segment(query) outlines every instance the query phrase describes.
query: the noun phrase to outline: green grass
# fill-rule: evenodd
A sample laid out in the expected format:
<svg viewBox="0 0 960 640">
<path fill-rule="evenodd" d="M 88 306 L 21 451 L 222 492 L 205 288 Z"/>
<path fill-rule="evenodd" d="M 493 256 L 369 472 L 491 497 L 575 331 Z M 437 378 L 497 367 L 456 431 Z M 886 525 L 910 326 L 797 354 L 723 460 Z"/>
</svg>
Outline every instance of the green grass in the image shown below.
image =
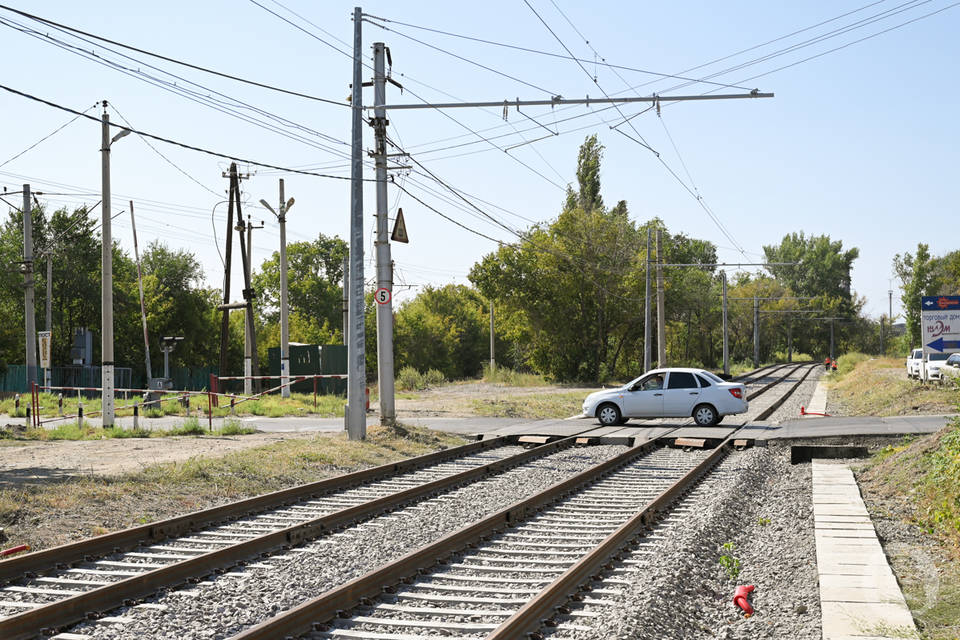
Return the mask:
<svg viewBox="0 0 960 640">
<path fill-rule="evenodd" d="M 322 417 L 343 417 L 344 397 L 318 394 L 316 409 L 313 394 L 292 393 L 290 398 L 284 399 L 278 393 L 247 401 L 237 398 L 236 411 L 238 415 L 253 415 L 275 417 L 318 415 Z M 188 411 L 181 404 L 179 398 L 167 396 L 160 404 L 141 409 L 141 415 L 150 418 L 185 415 Z M 58 398 L 55 394 L 41 393 L 40 398 L 40 417 L 54 417 L 59 415 Z M 30 401 L 29 396 L 22 396 L 20 410 L 16 413 L 14 397 L 0 401 L 0 414 L 6 414 L 12 417 L 24 417 L 26 408 Z M 133 415 L 133 404 L 142 399 L 131 395 L 127 400 L 120 394 L 116 399 L 116 416 L 129 417 Z M 189 413 L 194 414 L 199 411 L 205 414 L 208 410 L 208 401 L 206 395 L 190 395 Z M 100 415 L 101 403 L 99 398 L 82 399 L 85 416 Z M 63 414 L 68 416 L 77 414 L 79 400 L 74 396 L 64 396 L 63 401 Z M 230 397 L 220 397 L 220 407 L 213 408 L 213 417 L 224 417 L 230 415 Z"/>
<path fill-rule="evenodd" d="M 171 429 L 125 429 L 120 427 L 104 428 L 92 426 L 86 422 L 81 430 L 76 421 L 62 423 L 51 429 L 24 428 L 16 426 L 0 427 L 0 442 L 11 446 L 19 442 L 77 440 L 98 440 L 116 438 L 157 438 L 177 436 L 204 436 L 208 435 L 231 436 L 247 435 L 256 433 L 256 428 L 245 425 L 236 419 L 225 419 L 221 427 L 215 427 L 212 432 L 208 430 L 205 420 L 201 420 L 196 417 L 191 417 Z"/>
<path fill-rule="evenodd" d="M 917 548 L 934 566 L 919 566 L 913 553 L 907 552 L 891 556 L 906 598 L 925 640 L 954 640 L 960 636 L 960 522 L 960 419 L 955 419 L 937 434 L 906 439 L 899 444 L 885 447 L 874 455 L 858 476 L 859 481 L 886 500 L 906 505 L 908 519 L 921 528 L 940 552 L 938 557 L 932 558 L 918 540 Z"/>
</svg>

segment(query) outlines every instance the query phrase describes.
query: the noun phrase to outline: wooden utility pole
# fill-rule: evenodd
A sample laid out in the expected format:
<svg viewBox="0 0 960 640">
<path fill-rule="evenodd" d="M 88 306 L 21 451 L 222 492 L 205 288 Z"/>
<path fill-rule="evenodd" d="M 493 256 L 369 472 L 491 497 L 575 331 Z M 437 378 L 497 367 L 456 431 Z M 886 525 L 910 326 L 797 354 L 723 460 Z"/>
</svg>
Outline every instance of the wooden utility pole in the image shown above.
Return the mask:
<svg viewBox="0 0 960 640">
<path fill-rule="evenodd" d="M 230 286 L 232 259 L 232 249 L 234 206 L 234 186 L 238 179 L 236 163 L 231 163 L 229 171 L 228 210 L 226 232 L 223 295 L 223 305 L 230 305 Z M 227 376 L 227 359 L 229 343 L 229 309 L 224 308 L 222 317 L 219 371 L 220 376 Z"/>
</svg>

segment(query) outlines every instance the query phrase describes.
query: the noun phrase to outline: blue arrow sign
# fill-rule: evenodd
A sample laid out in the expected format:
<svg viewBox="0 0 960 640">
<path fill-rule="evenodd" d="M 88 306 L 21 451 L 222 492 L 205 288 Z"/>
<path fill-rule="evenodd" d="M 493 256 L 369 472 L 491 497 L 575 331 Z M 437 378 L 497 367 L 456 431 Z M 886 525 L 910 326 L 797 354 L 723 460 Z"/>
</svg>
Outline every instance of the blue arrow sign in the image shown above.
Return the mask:
<svg viewBox="0 0 960 640">
<path fill-rule="evenodd" d="M 921 309 L 926 310 L 937 310 L 960 309 L 960 296 L 953 295 L 949 296 L 922 296 L 921 303 Z"/>
<path fill-rule="evenodd" d="M 960 349 L 960 340 L 945 340 L 941 337 L 936 340 L 927 344 L 927 346 L 937 351 L 942 352 L 946 349 Z"/>
</svg>

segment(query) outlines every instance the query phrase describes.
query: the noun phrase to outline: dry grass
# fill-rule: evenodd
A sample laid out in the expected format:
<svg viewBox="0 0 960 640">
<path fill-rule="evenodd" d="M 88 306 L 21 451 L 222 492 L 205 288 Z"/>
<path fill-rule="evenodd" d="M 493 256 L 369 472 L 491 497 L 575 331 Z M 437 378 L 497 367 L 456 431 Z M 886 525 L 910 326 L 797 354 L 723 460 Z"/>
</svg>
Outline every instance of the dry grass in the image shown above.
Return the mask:
<svg viewBox="0 0 960 640">
<path fill-rule="evenodd" d="M 860 353 L 839 357 L 838 371 L 831 373 L 826 379 L 830 389 L 831 401 L 836 401 L 843 409 L 844 415 L 887 416 L 927 414 L 931 415 L 955 413 L 960 399 L 960 390 L 935 384 L 923 384 L 906 378 L 904 360 L 892 358 L 869 358 Z"/>
<path fill-rule="evenodd" d="M 366 441 L 350 443 L 344 434 L 320 435 L 314 438 L 285 440 L 266 446 L 234 452 L 218 458 L 199 457 L 180 462 L 153 465 L 139 472 L 114 476 L 72 476 L 66 479 L 26 480 L 0 488 L 0 525 L 11 544 L 28 543 L 37 548 L 44 548 L 107 530 L 115 530 L 231 501 L 464 444 L 461 437 L 419 428 L 390 429 L 370 427 Z"/>
<path fill-rule="evenodd" d="M 580 413 L 582 409 L 582 403 L 587 393 L 577 391 L 552 394 L 537 394 L 515 395 L 492 399 L 484 398 L 473 400 L 473 405 L 476 415 L 488 417 L 530 418 L 535 419 L 564 418 Z"/>
<path fill-rule="evenodd" d="M 857 476 L 866 497 L 882 505 L 886 516 L 913 525 L 916 533 L 909 545 L 895 544 L 886 548 L 909 605 L 925 640 L 954 640 L 960 636 L 960 419 L 935 434 L 905 440 L 901 445 L 884 447 Z"/>
</svg>

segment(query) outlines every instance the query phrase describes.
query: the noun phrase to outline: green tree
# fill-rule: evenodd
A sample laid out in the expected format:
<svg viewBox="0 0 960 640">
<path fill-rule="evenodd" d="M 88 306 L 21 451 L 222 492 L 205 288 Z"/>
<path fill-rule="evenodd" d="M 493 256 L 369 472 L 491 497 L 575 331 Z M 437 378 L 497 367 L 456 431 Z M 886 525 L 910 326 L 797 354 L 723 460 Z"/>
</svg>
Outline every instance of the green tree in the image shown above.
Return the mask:
<svg viewBox="0 0 960 640">
<path fill-rule="evenodd" d="M 896 254 L 893 260 L 893 267 L 901 282 L 901 301 L 905 311 L 907 332 L 910 348 L 921 346 L 921 330 L 920 326 L 921 314 L 920 300 L 923 295 L 938 295 L 941 282 L 937 271 L 937 261 L 930 254 L 928 244 L 918 243 L 916 252 L 913 256 L 908 252 L 902 255 Z"/>
<path fill-rule="evenodd" d="M 474 288 L 450 284 L 439 288 L 427 287 L 413 299 L 401 305 L 396 314 L 395 332 L 397 357 L 396 368 L 411 366 L 419 370 L 438 369 L 449 379 L 473 377 L 479 374 L 487 352 L 489 333 L 486 313 L 487 303 Z"/>
<path fill-rule="evenodd" d="M 320 234 L 316 240 L 292 243 L 287 246 L 288 270 L 288 298 L 291 317 L 298 315 L 297 327 L 302 327 L 305 335 L 327 335 L 334 338 L 334 328 L 342 325 L 342 261 L 348 252 L 348 245 L 341 239 Z M 268 324 L 279 322 L 280 284 L 279 250 L 262 263 L 259 271 L 254 275 L 253 284 L 258 296 L 258 311 Z M 291 320 L 291 332 L 294 324 Z"/>
<path fill-rule="evenodd" d="M 493 299 L 498 309 L 506 309 L 508 317 L 522 318 L 526 325 L 523 334 L 528 343 L 521 366 L 531 368 L 561 380 L 595 380 L 612 375 L 623 366 L 624 345 L 643 333 L 637 317 L 642 315 L 642 296 L 636 286 L 642 281 L 642 240 L 635 223 L 629 220 L 626 204 L 622 201 L 610 211 L 604 210 L 600 193 L 599 170 L 602 148 L 594 137 L 589 137 L 581 148 L 578 163 L 579 190 L 568 194 L 565 208 L 552 224 L 530 228 L 519 244 L 505 246 L 486 256 L 471 269 L 470 279 L 485 299 Z"/>
</svg>

